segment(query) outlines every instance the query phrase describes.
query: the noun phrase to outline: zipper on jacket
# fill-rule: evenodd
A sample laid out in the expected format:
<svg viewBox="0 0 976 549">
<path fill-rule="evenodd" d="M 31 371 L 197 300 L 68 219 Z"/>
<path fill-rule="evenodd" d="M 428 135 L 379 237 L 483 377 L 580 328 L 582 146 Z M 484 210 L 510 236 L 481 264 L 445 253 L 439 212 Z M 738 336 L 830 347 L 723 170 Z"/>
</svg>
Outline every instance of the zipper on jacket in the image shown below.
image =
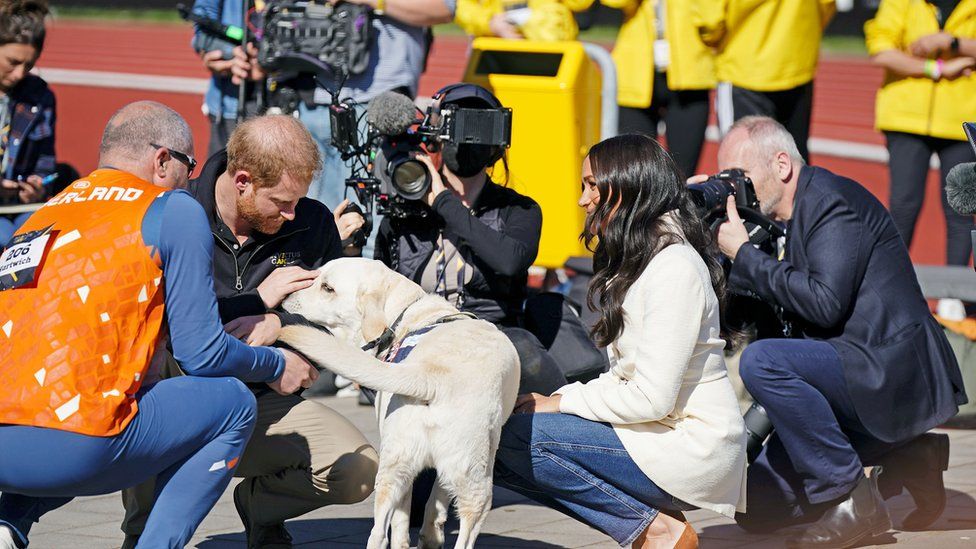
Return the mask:
<svg viewBox="0 0 976 549">
<path fill-rule="evenodd" d="M 236 277 L 235 286 L 236 291 L 241 292 L 243 289 L 242 277 L 252 258 L 265 246 L 279 239 L 291 236 L 309 229 L 305 227 L 283 235 L 276 235 L 271 239 L 257 246 L 242 267 L 239 264 L 236 254 L 228 244 L 221 238 L 216 233 L 212 232 L 216 240 L 220 242 L 230 253 L 234 260 Z"/>
</svg>

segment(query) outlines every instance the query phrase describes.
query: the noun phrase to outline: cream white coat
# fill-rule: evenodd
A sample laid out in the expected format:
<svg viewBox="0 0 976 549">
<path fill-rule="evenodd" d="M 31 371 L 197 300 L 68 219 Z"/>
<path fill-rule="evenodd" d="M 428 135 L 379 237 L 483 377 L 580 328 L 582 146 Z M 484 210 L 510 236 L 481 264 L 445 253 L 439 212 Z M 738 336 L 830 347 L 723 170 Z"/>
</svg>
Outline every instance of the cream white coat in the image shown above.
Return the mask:
<svg viewBox="0 0 976 549">
<path fill-rule="evenodd" d="M 707 267 L 693 247 L 683 243 L 666 246 L 652 260 L 627 293 L 623 305 L 625 320 L 622 335 L 609 347 L 611 370 L 586 384 L 576 383 L 559 388 L 561 412 L 611 424 L 627 451 L 648 478 L 671 495 L 693 505 L 732 517 L 736 511 L 745 511 L 746 443 L 745 429 L 723 359 L 724 342 L 720 337 L 718 300 L 712 288 Z"/>
</svg>

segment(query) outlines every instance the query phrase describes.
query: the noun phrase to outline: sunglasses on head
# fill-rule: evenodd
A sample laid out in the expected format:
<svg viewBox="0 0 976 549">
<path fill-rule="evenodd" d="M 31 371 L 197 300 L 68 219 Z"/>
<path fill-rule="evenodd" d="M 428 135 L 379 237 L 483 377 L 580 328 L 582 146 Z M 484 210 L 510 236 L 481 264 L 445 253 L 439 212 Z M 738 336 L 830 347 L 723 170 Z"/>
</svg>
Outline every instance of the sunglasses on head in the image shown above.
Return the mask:
<svg viewBox="0 0 976 549">
<path fill-rule="evenodd" d="M 190 155 L 168 147 L 154 143 L 149 144 L 156 149 L 165 148 L 173 158 L 182 163 L 188 167 L 188 174 L 192 174 L 197 166 L 197 160 Z"/>
</svg>

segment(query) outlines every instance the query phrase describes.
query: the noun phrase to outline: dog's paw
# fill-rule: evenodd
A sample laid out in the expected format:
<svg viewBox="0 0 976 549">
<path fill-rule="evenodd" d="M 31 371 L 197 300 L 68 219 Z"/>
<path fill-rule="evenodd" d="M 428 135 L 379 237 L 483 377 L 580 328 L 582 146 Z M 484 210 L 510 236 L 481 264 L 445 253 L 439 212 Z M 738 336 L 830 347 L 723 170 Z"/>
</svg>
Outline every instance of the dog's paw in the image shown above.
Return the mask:
<svg viewBox="0 0 976 549">
<path fill-rule="evenodd" d="M 443 549 L 445 539 L 443 530 L 439 530 L 435 532 L 429 532 L 421 531 L 418 543 L 417 549 Z"/>
</svg>

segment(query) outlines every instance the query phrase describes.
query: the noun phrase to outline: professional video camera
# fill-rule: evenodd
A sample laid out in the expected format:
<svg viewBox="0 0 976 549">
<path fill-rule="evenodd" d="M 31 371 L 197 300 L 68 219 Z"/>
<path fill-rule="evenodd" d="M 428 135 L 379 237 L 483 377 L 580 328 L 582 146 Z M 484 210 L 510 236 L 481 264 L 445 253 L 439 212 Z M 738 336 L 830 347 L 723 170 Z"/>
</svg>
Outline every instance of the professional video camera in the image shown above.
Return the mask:
<svg viewBox="0 0 976 549">
<path fill-rule="evenodd" d="M 258 63 L 268 71 L 305 72 L 317 72 L 323 65 L 332 71 L 352 75 L 362 74 L 368 67 L 372 12 L 367 6 L 343 2 L 333 5 L 327 2 L 270 0 L 264 10 L 259 39 Z"/>
<path fill-rule="evenodd" d="M 415 158 L 417 153 L 430 154 L 455 152 L 458 145 L 480 145 L 497 148 L 497 158 L 510 146 L 512 111 L 508 108 L 458 108 L 453 105 L 441 105 L 449 86 L 437 94 L 423 116 L 408 97 L 394 92 L 385 92 L 368 103 L 366 114 L 369 129 L 365 139 L 360 140 L 355 107 L 336 101 L 330 108 L 333 145 L 339 149 L 344 159 L 354 159 L 353 175 L 347 182 L 370 213 L 373 203 L 380 214 L 396 218 L 428 215 L 429 210 L 422 201 L 431 186 L 431 176 L 425 164 Z"/>
<path fill-rule="evenodd" d="M 785 235 L 785 231 L 777 224 L 761 213 L 760 205 L 752 180 L 740 169 L 735 168 L 723 171 L 710 177 L 702 183 L 688 185 L 692 200 L 696 205 L 703 220 L 713 231 L 728 219 L 726 209 L 728 196 L 734 196 L 738 213 L 745 223 L 748 230 L 751 244 L 762 245 Z"/>
<path fill-rule="evenodd" d="M 259 111 L 272 110 L 289 114 L 298 108 L 298 93 L 288 84 L 296 75 L 311 75 L 319 85 L 329 90 L 341 88 L 347 77 L 364 73 L 369 66 L 373 11 L 367 6 L 344 2 L 333 5 L 325 0 L 267 0 L 263 10 L 254 13 L 246 8 L 249 2 L 244 3 L 246 13 L 243 17 L 246 24 L 241 27 L 230 26 L 192 11 L 182 4 L 176 6 L 182 18 L 195 24 L 202 33 L 225 44 L 225 58 L 229 58 L 231 47 L 250 42 L 256 44 L 258 51 L 257 60 L 263 69 L 274 75 L 259 87 Z M 199 43 L 195 40 L 194 45 L 206 44 L 208 50 L 215 45 L 206 39 Z M 240 100 L 244 98 L 245 83 L 241 84 Z M 243 110 L 239 110 L 239 118 L 243 118 Z"/>
</svg>

